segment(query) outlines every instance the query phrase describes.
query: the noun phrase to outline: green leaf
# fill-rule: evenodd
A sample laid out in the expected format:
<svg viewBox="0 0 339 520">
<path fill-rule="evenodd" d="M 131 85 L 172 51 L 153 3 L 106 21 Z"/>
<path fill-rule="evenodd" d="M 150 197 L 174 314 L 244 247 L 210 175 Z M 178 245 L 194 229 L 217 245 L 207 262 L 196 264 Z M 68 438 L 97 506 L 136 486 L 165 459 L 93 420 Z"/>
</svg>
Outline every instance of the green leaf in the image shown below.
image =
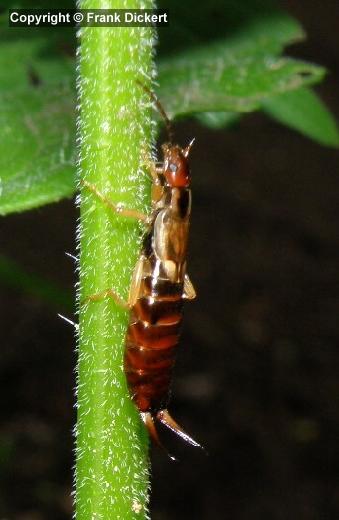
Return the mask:
<svg viewBox="0 0 339 520">
<path fill-rule="evenodd" d="M 199 47 L 194 48 L 168 58 L 163 59 L 159 65 L 159 94 L 170 115 L 174 117 L 201 112 L 229 111 L 234 112 L 246 112 L 258 109 L 263 99 L 317 82 L 323 78 L 325 70 L 315 65 L 279 56 L 284 46 L 302 37 L 303 34 L 298 24 L 288 16 L 273 13 L 268 16 L 248 22 L 228 38 Z"/>
<path fill-rule="evenodd" d="M 47 39 L 47 33 L 39 30 L 12 30 L 3 30 L 0 36 L 1 49 L 0 62 L 0 126 L 2 130 L 0 145 L 0 215 L 36 207 L 72 195 L 74 191 L 75 149 L 75 81 L 74 60 L 68 54 L 68 49 L 72 48 L 70 37 L 73 33 L 52 33 Z"/>
<path fill-rule="evenodd" d="M 322 101 L 312 90 L 305 88 L 301 89 L 268 99 L 262 103 L 262 107 L 265 112 L 278 121 L 322 144 L 331 147 L 339 147 L 339 134 L 338 127 L 334 118 Z"/>
<path fill-rule="evenodd" d="M 232 64 L 226 55 L 227 49 L 225 44 L 225 54 L 222 56 L 222 48 L 217 49 L 220 54 L 216 57 L 215 48 L 203 58 L 199 56 L 184 56 L 180 61 L 176 59 L 159 67 L 160 96 L 171 118 L 202 112 L 224 111 L 247 112 L 259 109 L 263 99 L 320 81 L 326 72 L 321 67 L 286 58 L 265 57 L 261 59 L 247 57 L 245 60 L 236 62 Z M 177 96 L 172 96 L 174 90 Z"/>
<path fill-rule="evenodd" d="M 4 94 L 0 92 L 0 126 L 2 130 L 2 137 L 0 143 L 0 215 L 35 207 L 71 196 L 74 191 L 75 147 L 75 139 L 74 90 L 71 84 L 66 84 L 42 86 L 19 91 L 15 89 Z"/>
<path fill-rule="evenodd" d="M 28 30 L 22 27 L 20 32 L 14 28 L 0 31 L 0 43 L 1 47 L 0 62 L 0 92 L 10 91 L 17 92 L 20 97 L 20 90 L 28 89 L 36 84 L 58 84 L 66 78 L 75 77 L 74 66 L 74 36 L 72 32 L 58 31 L 54 32 L 49 28 L 49 33 L 44 28 L 32 29 Z"/>
<path fill-rule="evenodd" d="M 219 129 L 223 128 L 227 126 L 231 126 L 233 123 L 237 122 L 240 117 L 240 114 L 235 112 L 203 112 L 195 116 L 198 121 L 202 124 L 212 129 Z"/>
</svg>

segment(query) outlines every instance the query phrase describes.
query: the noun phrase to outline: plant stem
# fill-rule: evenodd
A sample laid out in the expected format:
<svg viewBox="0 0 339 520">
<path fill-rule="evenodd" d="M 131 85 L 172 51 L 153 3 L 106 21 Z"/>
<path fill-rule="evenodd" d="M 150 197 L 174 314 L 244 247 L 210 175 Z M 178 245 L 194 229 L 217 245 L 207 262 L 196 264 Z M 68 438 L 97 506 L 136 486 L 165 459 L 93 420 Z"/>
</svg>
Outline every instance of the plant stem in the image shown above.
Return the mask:
<svg viewBox="0 0 339 520">
<path fill-rule="evenodd" d="M 137 411 L 129 396 L 123 369 L 124 336 L 129 315 L 110 298 L 82 303 L 86 297 L 111 288 L 126 300 L 132 272 L 140 245 L 140 223 L 116 214 L 85 186 L 81 186 L 81 214 L 79 230 L 80 255 L 79 318 L 79 353 L 77 394 L 78 420 L 76 430 L 76 520 L 147 519 L 149 479 L 148 438 Z M 153 69 L 153 30 L 149 28 L 86 27 L 81 29 L 81 40 L 78 83 L 80 100 L 79 133 L 80 151 L 79 178 L 92 184 L 114 204 L 122 203 L 127 207 L 147 211 L 149 199 L 149 179 L 141 167 L 146 153 L 150 154 L 154 127 L 150 117 L 150 101 L 137 83 L 137 79 L 150 86 Z M 153 8 L 152 1 L 102 0 L 82 0 L 81 9 Z"/>
</svg>

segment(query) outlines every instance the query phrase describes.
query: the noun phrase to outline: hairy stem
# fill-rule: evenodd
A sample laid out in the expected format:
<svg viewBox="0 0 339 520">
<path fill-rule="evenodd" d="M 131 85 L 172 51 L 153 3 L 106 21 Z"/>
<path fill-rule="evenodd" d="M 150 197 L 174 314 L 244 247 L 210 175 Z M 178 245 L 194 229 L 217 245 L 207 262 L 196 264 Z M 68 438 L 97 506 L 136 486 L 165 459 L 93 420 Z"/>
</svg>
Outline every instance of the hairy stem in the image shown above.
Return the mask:
<svg viewBox="0 0 339 520">
<path fill-rule="evenodd" d="M 76 520 L 147 519 L 149 477 L 148 441 L 144 426 L 129 396 L 123 371 L 123 350 L 128 314 L 109 298 L 83 303 L 87 297 L 111 288 L 126 300 L 132 271 L 137 258 L 140 242 L 140 224 L 133 219 L 117 214 L 87 187 L 91 184 L 114 204 L 122 203 L 129 208 L 148 211 L 149 179 L 141 167 L 146 154 L 150 155 L 150 145 L 154 133 L 150 115 L 150 102 L 136 80 L 150 86 L 153 73 L 153 29 L 139 27 L 133 28 L 89 27 L 81 29 L 78 84 L 80 107 L 78 126 L 80 150 L 79 167 L 79 179 L 86 182 L 81 184 L 81 213 L 79 231 L 80 255 L 79 318 L 79 353 L 77 395 L 78 419 L 76 431 Z M 153 8 L 152 1 L 102 0 L 83 0 L 80 8 Z"/>
</svg>

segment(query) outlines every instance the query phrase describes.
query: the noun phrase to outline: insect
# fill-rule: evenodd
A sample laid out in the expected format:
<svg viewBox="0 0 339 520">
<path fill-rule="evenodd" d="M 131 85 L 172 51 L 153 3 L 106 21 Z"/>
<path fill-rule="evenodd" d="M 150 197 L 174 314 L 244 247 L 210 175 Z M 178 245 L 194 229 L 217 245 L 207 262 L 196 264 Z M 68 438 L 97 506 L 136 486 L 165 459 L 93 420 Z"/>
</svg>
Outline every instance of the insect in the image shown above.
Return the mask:
<svg viewBox="0 0 339 520">
<path fill-rule="evenodd" d="M 161 445 L 155 423 L 159 421 L 191 445 L 202 447 L 176 423 L 167 410 L 172 373 L 175 362 L 182 319 L 182 312 L 184 301 L 194 299 L 196 295 L 194 288 L 186 272 L 187 243 L 191 208 L 190 171 L 188 161 L 193 139 L 185 149 L 174 143 L 170 121 L 155 94 L 140 84 L 143 89 L 149 94 L 165 121 L 168 133 L 168 142 L 162 145 L 163 162 L 159 167 L 153 163 L 147 165 L 152 178 L 152 208 L 149 216 L 134 210 L 121 208 L 112 204 L 95 186 L 83 181 L 83 184 L 113 210 L 125 216 L 134 217 L 145 223 L 146 227 L 142 242 L 141 252 L 133 273 L 128 302 L 123 302 L 117 294 L 111 289 L 89 296 L 86 300 L 95 301 L 107 296 L 111 297 L 118 303 L 129 309 L 130 317 L 126 337 L 124 360 L 124 368 L 130 393 L 153 440 Z"/>
</svg>

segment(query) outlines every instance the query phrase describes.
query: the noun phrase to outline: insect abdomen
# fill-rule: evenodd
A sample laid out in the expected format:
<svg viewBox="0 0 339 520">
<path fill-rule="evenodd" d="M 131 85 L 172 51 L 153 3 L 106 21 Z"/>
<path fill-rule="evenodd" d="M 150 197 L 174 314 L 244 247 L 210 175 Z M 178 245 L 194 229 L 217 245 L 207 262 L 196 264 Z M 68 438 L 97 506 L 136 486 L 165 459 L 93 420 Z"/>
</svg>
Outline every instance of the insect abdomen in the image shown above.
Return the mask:
<svg viewBox="0 0 339 520">
<path fill-rule="evenodd" d="M 125 369 L 128 385 L 133 399 L 141 412 L 156 412 L 165 407 L 168 401 L 172 369 L 174 364 L 178 345 L 182 316 L 182 299 L 183 287 L 182 283 L 174 283 L 164 279 L 155 279 L 149 276 L 143 279 L 143 287 L 142 296 L 138 298 L 132 309 L 130 321 L 127 333 L 125 355 Z"/>
</svg>

